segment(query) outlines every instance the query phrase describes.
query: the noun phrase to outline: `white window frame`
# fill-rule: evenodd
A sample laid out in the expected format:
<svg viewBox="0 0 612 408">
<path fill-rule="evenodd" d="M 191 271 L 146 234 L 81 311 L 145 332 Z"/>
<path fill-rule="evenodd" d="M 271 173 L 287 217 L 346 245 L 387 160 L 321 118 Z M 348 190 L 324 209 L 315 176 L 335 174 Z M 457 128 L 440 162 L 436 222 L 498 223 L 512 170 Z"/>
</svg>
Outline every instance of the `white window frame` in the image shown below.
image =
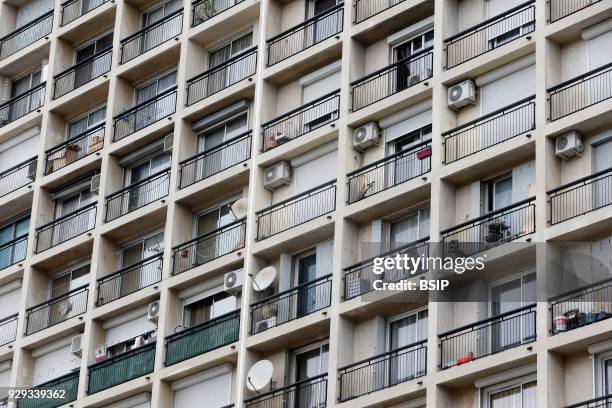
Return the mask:
<svg viewBox="0 0 612 408">
<path fill-rule="evenodd" d="M 521 306 L 525 306 L 531 304 L 535 302 L 525 302 L 524 295 L 524 291 L 523 280 L 527 275 L 532 275 L 536 278 L 535 281 L 537 286 L 537 277 L 535 269 L 525 269 L 525 270 L 515 273 L 509 276 L 494 280 L 489 283 L 488 293 L 488 297 L 490 301 L 488 303 L 488 313 L 492 318 L 493 308 L 493 289 L 504 284 L 517 280 L 521 280 Z"/>
<path fill-rule="evenodd" d="M 606 395 L 605 380 L 604 364 L 608 361 L 612 361 L 612 349 L 596 354 L 593 360 L 594 396 L 592 397 L 596 398 L 601 397 Z"/>
<path fill-rule="evenodd" d="M 483 408 L 491 408 L 490 399 L 492 395 L 520 386 L 522 391 L 522 387 L 527 384 L 532 382 L 537 381 L 537 377 L 536 373 L 534 373 L 507 381 L 480 389 L 480 399 Z"/>
<path fill-rule="evenodd" d="M 243 197 L 242 193 L 236 195 L 224 200 L 219 202 L 214 205 L 193 213 L 192 230 L 192 236 L 196 239 L 198 236 L 198 221 L 200 217 L 207 214 L 211 212 L 219 209 L 224 206 L 234 202 Z"/>
<path fill-rule="evenodd" d="M 73 61 L 74 64 L 76 64 L 76 58 L 78 51 L 79 51 L 91 45 L 91 44 L 95 44 L 98 40 L 108 35 L 109 34 L 113 34 L 113 40 L 114 38 L 114 31 L 111 29 L 81 44 L 74 48 Z M 93 55 L 97 55 L 100 51 L 101 50 L 98 50 L 96 45 L 95 50 Z M 111 47 L 112 49 L 112 44 Z"/>
<path fill-rule="evenodd" d="M 383 231 L 382 229 L 383 242 L 391 246 L 391 234 L 392 224 L 411 216 L 416 213 L 418 218 L 417 223 L 417 229 L 418 227 L 417 235 L 421 237 L 421 211 L 425 210 L 429 210 L 429 222 L 431 222 L 431 205 L 429 201 L 424 205 L 420 205 L 411 209 L 387 218 L 383 219 Z M 429 230 L 428 230 L 425 236 L 429 236 Z"/>
<path fill-rule="evenodd" d="M 79 121 L 87 117 L 89 123 L 89 116 L 93 113 L 101 109 L 101 108 L 105 108 L 105 116 L 103 120 L 94 124 L 88 126 L 86 131 L 91 129 L 101 124 L 106 122 L 106 110 L 107 106 L 106 103 L 103 103 L 87 111 L 87 112 L 70 119 L 66 123 L 65 135 L 64 139 L 68 141 L 70 126 Z"/>
<path fill-rule="evenodd" d="M 229 117 L 224 119 L 209 126 L 196 132 L 196 149 L 198 154 L 204 151 L 204 144 L 202 143 L 206 135 L 207 134 L 219 128 L 224 127 L 224 142 L 227 135 L 227 123 L 241 116 L 246 115 L 246 123 L 247 123 L 245 132 L 249 130 L 249 121 L 250 117 L 248 107 L 246 109 L 240 112 L 234 114 Z"/>
<path fill-rule="evenodd" d="M 293 268 L 292 275 L 293 275 L 292 280 L 295 288 L 299 283 L 299 264 L 300 260 L 313 255 L 315 256 L 315 269 L 316 267 L 316 247 L 314 247 L 309 249 L 298 252 L 292 255 L 292 270 Z"/>
<path fill-rule="evenodd" d="M 124 268 L 123 267 L 124 254 L 127 249 L 131 247 L 139 244 L 143 244 L 146 240 L 158 235 L 162 235 L 162 246 L 165 239 L 165 229 L 161 228 L 142 236 L 137 239 L 122 244 L 118 252 L 118 266 L 117 264 L 118 269 Z M 162 250 L 159 254 L 163 254 L 163 245 Z"/>
<path fill-rule="evenodd" d="M 157 85 L 156 94 L 157 95 L 175 86 L 177 86 L 178 82 L 178 68 L 174 67 L 170 69 L 161 73 L 154 78 L 141 82 L 134 86 L 133 106 L 136 106 L 137 100 L 138 91 L 154 83 L 159 81 L 159 79 L 172 73 L 176 73 L 176 80 L 175 84 L 168 88 L 161 91 L 159 89 L 159 84 Z"/>
<path fill-rule="evenodd" d="M 290 362 L 289 367 L 290 371 L 288 377 L 290 380 L 291 385 L 296 382 L 297 372 L 297 356 L 304 353 L 317 349 L 321 350 L 320 351 L 319 359 L 322 354 L 322 350 L 323 346 L 328 345 L 328 364 L 329 362 L 329 339 L 325 339 L 301 347 L 290 351 Z M 329 367 L 325 367 L 320 373 L 319 375 L 327 372 Z M 320 367 L 320 369 L 324 367 Z"/>
<path fill-rule="evenodd" d="M 251 43 L 250 47 L 252 47 L 255 40 L 254 32 L 254 28 L 252 25 L 247 28 L 231 36 L 226 38 L 215 44 L 207 51 L 206 58 L 206 65 L 209 70 L 211 68 L 210 63 L 210 58 L 211 54 L 212 54 L 220 49 L 232 44 L 235 41 L 251 33 Z M 232 48 L 229 59 L 233 58 L 238 53 L 234 53 Z"/>
<path fill-rule="evenodd" d="M 85 260 L 77 263 L 73 265 L 68 268 L 63 269 L 48 276 L 49 281 L 48 286 L 48 291 L 47 298 L 51 299 L 53 287 L 53 281 L 63 276 L 70 275 L 70 282 L 74 281 L 72 275 L 74 271 L 84 267 L 84 266 L 89 265 L 89 271 L 87 275 L 91 275 L 91 260 Z M 71 289 L 66 290 L 66 293 L 70 291 Z"/>
<path fill-rule="evenodd" d="M 427 322 L 429 328 L 429 316 L 428 305 L 423 306 L 412 309 L 406 311 L 390 317 L 385 320 L 385 333 L 386 331 L 385 340 L 385 350 L 388 352 L 392 351 L 391 346 L 391 324 L 412 315 L 416 316 L 416 322 L 418 322 L 418 315 L 419 313 L 427 310 L 428 312 Z M 427 337 L 427 333 L 425 333 L 425 340 Z M 417 327 L 418 330 L 418 324 Z"/>
</svg>

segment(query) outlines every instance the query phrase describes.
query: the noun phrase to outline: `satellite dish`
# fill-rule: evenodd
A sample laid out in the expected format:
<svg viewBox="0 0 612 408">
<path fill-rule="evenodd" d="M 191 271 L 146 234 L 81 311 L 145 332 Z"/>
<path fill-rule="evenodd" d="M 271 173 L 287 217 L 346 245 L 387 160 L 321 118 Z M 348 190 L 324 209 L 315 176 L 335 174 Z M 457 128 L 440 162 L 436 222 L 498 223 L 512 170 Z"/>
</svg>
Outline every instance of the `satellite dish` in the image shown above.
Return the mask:
<svg viewBox="0 0 612 408">
<path fill-rule="evenodd" d="M 261 390 L 268 386 L 272 378 L 273 371 L 273 367 L 272 363 L 268 360 L 260 360 L 253 365 L 249 370 L 247 376 L 246 384 L 248 389 L 256 392 Z"/>
<path fill-rule="evenodd" d="M 253 282 L 253 286 L 256 291 L 260 292 L 268 288 L 273 283 L 276 278 L 277 272 L 275 266 L 267 266 L 260 270 L 255 277 Z"/>
<path fill-rule="evenodd" d="M 234 219 L 237 220 L 246 217 L 248 204 L 247 198 L 243 197 L 234 202 L 231 206 L 230 210 Z"/>
</svg>

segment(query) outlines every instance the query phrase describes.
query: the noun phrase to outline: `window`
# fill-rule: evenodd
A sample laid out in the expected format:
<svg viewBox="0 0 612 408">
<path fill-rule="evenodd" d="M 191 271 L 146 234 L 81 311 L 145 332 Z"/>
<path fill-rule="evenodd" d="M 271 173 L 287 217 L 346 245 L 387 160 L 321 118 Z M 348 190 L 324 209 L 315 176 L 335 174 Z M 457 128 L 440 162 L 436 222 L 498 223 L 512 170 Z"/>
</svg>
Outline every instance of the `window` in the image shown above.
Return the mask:
<svg viewBox="0 0 612 408">
<path fill-rule="evenodd" d="M 429 236 L 429 208 L 423 208 L 402 216 L 401 218 L 388 222 L 388 240 L 390 248 L 388 249 L 396 248 Z"/>
<path fill-rule="evenodd" d="M 306 18 L 307 18 L 319 15 L 334 7 L 338 4 L 338 0 L 313 0 L 309 2 Z"/>
<path fill-rule="evenodd" d="M 113 37 L 113 32 L 105 34 L 98 38 L 82 46 L 78 47 L 75 51 L 75 64 L 76 64 L 112 47 Z"/>
<path fill-rule="evenodd" d="M 55 204 L 55 218 L 59 218 L 66 215 L 71 213 L 92 203 L 97 201 L 97 195 L 90 190 L 88 185 L 87 188 L 76 193 L 63 197 L 56 199 Z"/>
<path fill-rule="evenodd" d="M 11 99 L 24 93 L 40 84 L 41 84 L 41 71 L 42 70 L 38 69 L 12 81 L 11 88 Z"/>
<path fill-rule="evenodd" d="M 121 248 L 121 261 L 120 268 L 124 268 L 138 263 L 144 259 L 163 253 L 163 246 L 164 234 L 163 231 L 131 243 Z"/>
<path fill-rule="evenodd" d="M 422 309 L 420 310 L 410 311 L 388 319 L 387 323 L 388 351 L 402 350 L 392 356 L 395 357 L 390 360 L 390 384 L 396 384 L 416 377 L 424 374 L 426 369 L 426 363 L 425 352 L 421 352 L 418 347 L 406 347 L 427 338 L 428 324 L 428 309 Z"/>
<path fill-rule="evenodd" d="M 595 356 L 594 363 L 595 395 L 597 397 L 612 395 L 612 350 L 608 350 Z"/>
<path fill-rule="evenodd" d="M 236 310 L 237 304 L 237 298 L 234 296 L 226 292 L 220 291 L 220 292 L 202 299 L 189 301 L 187 299 L 184 304 L 184 308 L 183 325 L 187 327 L 192 327 Z"/>
<path fill-rule="evenodd" d="M 179 0 L 166 0 L 159 3 L 143 13 L 142 16 L 142 27 L 144 28 L 151 25 L 167 16 L 172 13 L 182 8 L 182 2 Z"/>
<path fill-rule="evenodd" d="M 252 45 L 252 41 L 253 35 L 251 31 L 222 45 L 209 52 L 209 56 L 208 63 L 209 69 L 213 68 L 221 64 L 244 51 Z"/>
<path fill-rule="evenodd" d="M 200 240 L 197 245 L 196 252 L 193 259 L 194 265 L 200 265 L 214 259 L 231 252 L 242 243 L 242 237 L 241 228 L 232 228 L 213 236 Z M 235 221 L 235 218 L 231 210 L 231 205 L 239 196 L 229 201 L 196 215 L 195 224 L 195 235 L 199 237 L 206 235 Z"/>
<path fill-rule="evenodd" d="M 64 271 L 51 277 L 49 292 L 49 299 L 53 299 L 67 293 L 72 290 L 80 287 L 86 285 L 89 281 L 90 263 L 82 264 L 67 271 Z"/>
<path fill-rule="evenodd" d="M 291 374 L 292 382 L 296 382 L 305 380 L 326 373 L 328 368 L 328 361 L 329 343 L 319 343 L 317 344 L 303 347 L 292 352 L 293 370 Z"/>
<path fill-rule="evenodd" d="M 5 268 L 21 260 L 25 259 L 27 246 L 27 240 L 20 241 L 19 243 L 2 248 L 3 245 L 16 239 L 27 235 L 29 230 L 30 220 L 30 214 L 22 216 L 10 222 L 0 226 L 0 269 Z"/>
<path fill-rule="evenodd" d="M 163 75 L 156 79 L 146 84 L 141 86 L 136 89 L 136 98 L 135 105 L 145 102 L 154 98 L 158 95 L 169 89 L 170 89 L 176 85 L 177 75 L 177 71 L 173 71 Z"/>
<path fill-rule="evenodd" d="M 431 140 L 432 130 L 432 125 L 428 125 L 424 127 L 400 137 L 396 138 L 392 140 L 387 143 L 387 154 L 390 155 L 411 149 L 414 146 L 425 141 Z"/>
<path fill-rule="evenodd" d="M 171 156 L 165 152 L 161 151 L 154 154 L 131 165 L 124 170 L 124 186 L 132 185 L 141 181 L 170 167 Z M 149 190 L 152 187 L 148 187 Z"/>
<path fill-rule="evenodd" d="M 509 173 L 489 181 L 485 183 L 486 201 L 486 212 L 490 212 L 498 210 L 511 205 L 512 203 L 512 174 Z"/>
<path fill-rule="evenodd" d="M 483 392 L 483 402 L 484 408 L 536 408 L 536 388 L 537 384 L 535 378 L 535 374 L 490 387 L 486 388 Z"/>
<path fill-rule="evenodd" d="M 404 41 L 392 47 L 392 61 L 395 62 L 405 59 L 423 50 L 433 46 L 434 30 L 431 29 L 427 31 Z"/>
<path fill-rule="evenodd" d="M 11 103 L 9 107 L 8 118 L 9 122 L 15 120 L 21 117 L 39 107 L 41 103 L 41 95 L 34 93 L 20 99 Z M 20 96 L 41 84 L 42 80 L 41 70 L 38 69 L 12 81 L 11 82 L 10 97 L 13 98 Z"/>
<path fill-rule="evenodd" d="M 67 128 L 67 133 L 66 138 L 67 140 L 84 133 L 98 125 L 105 122 L 106 112 L 106 106 L 103 106 L 92 111 L 79 118 L 72 121 L 68 123 Z"/>
<path fill-rule="evenodd" d="M 229 140 L 248 130 L 248 112 L 243 112 L 211 128 L 198 133 L 198 153 L 209 150 L 221 144 L 225 141 Z M 211 165 L 215 163 L 208 163 Z"/>
</svg>

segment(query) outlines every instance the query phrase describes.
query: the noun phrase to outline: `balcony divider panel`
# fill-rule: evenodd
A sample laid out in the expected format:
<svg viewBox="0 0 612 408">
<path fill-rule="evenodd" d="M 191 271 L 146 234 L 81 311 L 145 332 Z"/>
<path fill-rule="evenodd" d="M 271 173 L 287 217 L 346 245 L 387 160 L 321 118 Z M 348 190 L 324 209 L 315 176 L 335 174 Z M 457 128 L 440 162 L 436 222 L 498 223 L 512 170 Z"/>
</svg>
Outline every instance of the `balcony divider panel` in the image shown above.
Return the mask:
<svg viewBox="0 0 612 408">
<path fill-rule="evenodd" d="M 60 144 L 49 149 L 45 153 L 46 159 L 45 174 L 50 174 L 92 154 L 102 149 L 104 145 L 105 124 L 103 123 L 97 126 L 71 138 Z"/>
<path fill-rule="evenodd" d="M 9 34 L 0 39 L 0 61 L 14 54 L 41 39 L 49 35 L 52 31 L 54 11 L 52 10 L 38 17 Z"/>
<path fill-rule="evenodd" d="M 1 128 L 13 122 L 42 107 L 44 103 L 46 85 L 46 81 L 27 91 L 8 100 L 0 105 L 0 128 Z"/>
<path fill-rule="evenodd" d="M 87 311 L 88 284 L 83 286 L 73 289 L 66 293 L 32 307 L 26 309 L 26 323 L 25 334 L 30 335 L 82 314 Z"/>
<path fill-rule="evenodd" d="M 59 98 L 109 72 L 111 68 L 112 58 L 112 47 L 101 51 L 54 76 L 54 88 L 53 99 Z"/>
<path fill-rule="evenodd" d="M 0 198 L 31 183 L 35 180 L 36 173 L 37 157 L 33 157 L 0 173 Z"/>
<path fill-rule="evenodd" d="M 44 251 L 94 229 L 97 207 L 97 201 L 83 207 L 41 226 L 36 228 L 37 237 L 36 242 L 36 254 Z"/>
</svg>

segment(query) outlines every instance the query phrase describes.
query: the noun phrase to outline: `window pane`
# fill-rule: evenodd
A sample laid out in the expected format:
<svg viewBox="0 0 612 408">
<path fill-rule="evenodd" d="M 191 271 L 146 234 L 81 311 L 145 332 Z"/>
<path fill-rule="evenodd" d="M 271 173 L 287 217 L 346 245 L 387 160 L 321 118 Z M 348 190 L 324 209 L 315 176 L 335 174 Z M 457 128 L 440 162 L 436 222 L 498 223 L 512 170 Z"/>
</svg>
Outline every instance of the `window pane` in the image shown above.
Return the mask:
<svg viewBox="0 0 612 408">
<path fill-rule="evenodd" d="M 495 190 L 494 203 L 494 210 L 498 209 L 503 208 L 512 204 L 512 181 L 511 177 L 506 179 L 495 182 L 494 186 Z"/>
<path fill-rule="evenodd" d="M 521 386 L 495 393 L 490 396 L 490 408 L 521 408 Z"/>
<path fill-rule="evenodd" d="M 523 385 L 523 393 L 522 402 L 523 400 L 522 408 L 536 408 L 536 385 L 538 384 L 534 381 Z"/>
</svg>

